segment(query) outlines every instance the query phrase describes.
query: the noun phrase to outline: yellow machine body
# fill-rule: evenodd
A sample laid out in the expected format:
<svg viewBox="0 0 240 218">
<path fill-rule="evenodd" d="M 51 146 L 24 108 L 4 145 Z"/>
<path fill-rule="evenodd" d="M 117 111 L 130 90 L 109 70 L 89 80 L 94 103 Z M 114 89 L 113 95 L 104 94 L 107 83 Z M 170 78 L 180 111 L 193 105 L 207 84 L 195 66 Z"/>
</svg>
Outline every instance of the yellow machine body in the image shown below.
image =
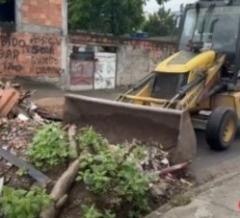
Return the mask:
<svg viewBox="0 0 240 218">
<path fill-rule="evenodd" d="M 196 148 L 197 144 L 193 125 L 191 121 L 191 114 L 201 109 L 210 109 L 218 106 L 222 104 L 233 107 L 237 109 L 240 105 L 239 99 L 240 93 L 226 93 L 212 97 L 208 97 L 207 95 L 211 87 L 219 81 L 219 70 L 224 62 L 225 56 L 217 56 L 214 51 L 207 51 L 197 55 L 189 52 L 182 51 L 175 54 L 158 65 L 153 74 L 146 83 L 139 88 L 121 95 L 116 102 L 106 100 L 102 100 L 76 95 L 67 95 L 66 100 L 65 121 L 77 123 L 81 126 L 91 125 L 100 132 L 108 137 L 111 142 L 116 143 L 120 143 L 126 140 L 138 139 L 146 143 L 159 144 L 172 154 L 172 161 L 177 162 L 191 159 L 196 152 Z M 170 74 L 174 75 L 179 74 L 184 74 L 187 78 L 186 85 L 190 84 L 200 76 L 204 78 L 185 93 L 184 96 L 178 99 L 164 99 L 152 96 L 153 84 L 156 76 L 162 74 Z"/>
</svg>

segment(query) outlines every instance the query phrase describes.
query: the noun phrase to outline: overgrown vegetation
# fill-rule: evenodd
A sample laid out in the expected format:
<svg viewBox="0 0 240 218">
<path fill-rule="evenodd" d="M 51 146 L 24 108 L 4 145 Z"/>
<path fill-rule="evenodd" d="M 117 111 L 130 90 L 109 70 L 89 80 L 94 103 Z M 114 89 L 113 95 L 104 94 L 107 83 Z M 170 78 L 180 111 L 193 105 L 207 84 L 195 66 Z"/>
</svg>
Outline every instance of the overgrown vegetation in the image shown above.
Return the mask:
<svg viewBox="0 0 240 218">
<path fill-rule="evenodd" d="M 16 190 L 12 188 L 8 187 L 4 187 L 3 190 L 2 195 L 0 199 L 0 217 L 9 218 L 34 218 L 38 217 L 39 213 L 40 213 L 41 209 L 45 207 L 51 203 L 51 200 L 44 190 L 43 190 L 39 188 L 34 188 L 33 190 L 29 191 L 21 190 L 23 189 Z"/>
<path fill-rule="evenodd" d="M 171 184 L 164 186 L 164 178 L 160 178 L 157 172 L 164 167 L 162 162 L 166 157 L 164 152 L 144 146 L 134 142 L 131 144 L 127 143 L 123 145 L 110 145 L 108 141 L 100 134 L 95 132 L 93 128 L 85 128 L 75 132 L 73 137 L 77 145 L 77 155 L 80 155 L 78 159 L 74 161 L 76 167 L 73 178 L 76 178 L 77 182 L 74 186 L 72 190 L 80 190 L 80 192 L 68 193 L 71 197 L 73 193 L 74 198 L 69 198 L 70 206 L 72 200 L 79 208 L 75 215 L 80 215 L 85 218 L 137 218 L 142 217 L 155 207 L 155 202 L 161 204 L 172 198 L 173 193 L 179 193 L 180 195 L 171 201 L 172 205 L 187 204 L 189 199 L 181 197 L 181 182 L 176 179 L 175 186 L 170 189 Z M 48 170 L 54 167 L 59 167 L 63 162 L 69 163 L 71 159 L 69 150 L 71 139 L 65 128 L 58 124 L 47 124 L 37 131 L 30 146 L 27 149 L 28 156 L 34 165 L 41 169 Z M 3 191 L 3 196 L 0 200 L 0 217 L 9 218 L 34 218 L 38 216 L 41 209 L 51 201 L 48 196 L 43 190 L 35 189 L 28 192 L 24 190 L 16 190 L 6 187 Z M 19 175 L 24 175 L 24 171 L 18 171 Z M 80 167 L 78 172 L 78 161 L 79 161 Z M 156 177 L 150 176 L 150 173 Z M 72 185 L 72 179 L 70 185 Z"/>
<path fill-rule="evenodd" d="M 107 147 L 108 143 L 108 141 L 101 135 L 94 131 L 94 130 L 91 126 L 90 128 L 86 128 L 82 129 L 78 137 L 78 142 L 79 146 L 82 151 L 88 150 L 91 154 L 91 152 L 96 152 L 94 153 L 101 151 L 102 149 Z"/>
<path fill-rule="evenodd" d="M 83 213 L 83 218 L 116 218 L 116 215 L 110 211 L 108 210 L 107 210 L 103 213 L 102 214 L 99 210 L 98 211 L 94 205 L 90 206 L 83 205 L 82 207 Z"/>
<path fill-rule="evenodd" d="M 48 124 L 44 126 L 39 130 L 38 131 L 34 137 L 32 142 L 27 151 L 27 155 L 33 164 L 40 169 L 45 170 L 50 169 L 63 163 L 68 156 L 69 154 L 69 150 L 66 133 L 65 132 L 61 127 L 60 124 Z"/>
<path fill-rule="evenodd" d="M 141 153 L 138 147 L 134 145 L 126 146 L 109 146 L 106 139 L 105 139 L 91 128 L 81 131 L 79 139 L 80 147 L 82 149 L 83 159 L 81 163 L 80 171 L 77 180 L 83 182 L 90 191 L 98 196 L 101 200 L 101 204 L 106 208 L 110 209 L 116 213 L 120 211 L 122 207 L 126 208 L 126 217 L 138 217 L 148 211 L 148 197 L 149 185 L 151 180 L 150 176 L 143 173 L 138 166 L 140 161 L 139 158 L 143 156 L 138 154 Z M 93 213 L 96 215 L 92 217 L 105 217 L 99 214 L 91 206 L 86 214 Z"/>
</svg>

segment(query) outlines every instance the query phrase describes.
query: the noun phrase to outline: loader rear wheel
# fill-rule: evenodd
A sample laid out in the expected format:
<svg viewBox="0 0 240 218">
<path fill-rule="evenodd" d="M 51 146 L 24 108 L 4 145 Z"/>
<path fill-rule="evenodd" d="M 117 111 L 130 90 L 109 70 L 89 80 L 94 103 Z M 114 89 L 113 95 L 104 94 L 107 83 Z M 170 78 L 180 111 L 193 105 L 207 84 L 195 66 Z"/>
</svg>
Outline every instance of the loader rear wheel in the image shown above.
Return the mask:
<svg viewBox="0 0 240 218">
<path fill-rule="evenodd" d="M 209 145 L 211 149 L 220 151 L 225 150 L 230 147 L 230 146 L 233 142 L 235 138 L 237 130 L 237 116 L 235 112 L 232 109 L 223 107 L 219 107 L 213 111 L 210 117 L 207 125 L 206 134 L 206 138 Z"/>
</svg>

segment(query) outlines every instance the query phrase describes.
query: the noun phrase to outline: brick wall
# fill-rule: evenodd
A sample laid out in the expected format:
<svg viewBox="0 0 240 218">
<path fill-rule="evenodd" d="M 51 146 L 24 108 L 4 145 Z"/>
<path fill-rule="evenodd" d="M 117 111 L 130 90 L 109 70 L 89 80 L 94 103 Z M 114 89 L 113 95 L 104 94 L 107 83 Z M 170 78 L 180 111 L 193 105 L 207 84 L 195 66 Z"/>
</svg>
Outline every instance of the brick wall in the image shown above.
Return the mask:
<svg viewBox="0 0 240 218">
<path fill-rule="evenodd" d="M 61 67 L 61 36 L 54 34 L 44 34 L 22 33 L 0 33 L 0 77 L 5 75 L 10 76 L 34 76 L 36 77 L 41 76 L 58 77 L 62 75 L 63 71 Z"/>
<path fill-rule="evenodd" d="M 176 42 L 165 42 L 149 40 L 141 40 L 125 38 L 103 35 L 99 34 L 81 33 L 69 35 L 70 46 L 69 44 L 70 50 L 75 46 L 78 47 L 82 45 L 101 46 L 107 46 L 116 47 L 117 58 L 116 67 L 116 86 L 130 85 L 135 83 L 144 77 L 152 71 L 160 61 L 164 59 L 176 51 Z"/>
<path fill-rule="evenodd" d="M 61 28 L 63 23 L 62 9 L 63 5 L 62 4 L 63 0 L 23 0 L 22 7 L 21 6 L 22 14 L 22 22 L 25 23 L 30 24 L 34 24 L 46 26 Z"/>
<path fill-rule="evenodd" d="M 59 82 L 66 75 L 67 67 L 66 60 L 67 62 L 66 52 L 65 48 L 67 29 L 64 25 L 66 22 L 66 15 L 64 11 L 66 12 L 66 0 L 16 0 L 16 32 L 10 32 L 3 29 L 0 33 L 0 77 L 19 76 L 35 77 L 41 80 L 43 78 L 49 81 L 51 80 Z"/>
<path fill-rule="evenodd" d="M 74 33 L 70 34 L 69 39 L 70 43 L 75 44 L 104 45 L 114 46 L 127 45 L 131 45 L 139 48 L 140 47 L 150 48 L 155 47 L 160 47 L 168 45 L 171 46 L 176 46 L 176 42 L 164 41 L 165 42 L 155 40 L 141 39 L 131 39 L 127 37 L 116 37 L 109 35 L 90 33 L 81 32 L 77 33 Z"/>
</svg>

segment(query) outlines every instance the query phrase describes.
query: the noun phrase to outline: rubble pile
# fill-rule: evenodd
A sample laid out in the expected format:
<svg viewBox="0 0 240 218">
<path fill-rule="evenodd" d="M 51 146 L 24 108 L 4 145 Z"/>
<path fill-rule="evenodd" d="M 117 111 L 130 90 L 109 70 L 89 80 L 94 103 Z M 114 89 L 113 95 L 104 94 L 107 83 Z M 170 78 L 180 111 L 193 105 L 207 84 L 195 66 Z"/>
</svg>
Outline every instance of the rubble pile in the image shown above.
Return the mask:
<svg viewBox="0 0 240 218">
<path fill-rule="evenodd" d="M 25 152 L 37 129 L 46 123 L 54 121 L 62 121 L 58 117 L 39 107 L 34 104 L 31 99 L 32 92 L 26 91 L 16 84 L 6 83 L 0 83 L 0 189 L 6 184 L 16 188 L 21 187 L 28 190 L 37 182 L 43 187 L 47 187 L 51 182 L 51 185 L 55 184 L 50 196 L 57 201 L 61 202 L 65 196 L 70 197 L 67 205 L 63 206 L 65 202 L 62 205 L 63 211 L 60 217 L 70 217 L 74 218 L 79 216 L 78 212 L 82 202 L 89 197 L 82 194 L 78 194 L 79 192 L 84 193 L 82 186 L 74 183 L 79 169 L 81 159 L 78 155 L 78 142 L 76 141 L 77 127 L 73 125 L 68 125 L 63 128 L 68 136 L 69 143 L 69 147 L 76 150 L 74 157 L 75 161 L 68 159 L 66 161 L 69 167 L 61 176 L 59 176 L 62 171 L 58 174 L 57 181 L 50 171 L 44 174 L 30 164 L 25 157 Z M 146 174 L 150 174 L 154 178 L 150 185 L 150 194 L 152 202 L 151 208 L 154 209 L 170 201 L 174 196 L 187 190 L 193 186 L 187 171 L 189 163 L 183 163 L 175 165 L 170 162 L 169 154 L 163 150 L 161 145 L 144 146 L 144 158 L 138 165 L 139 169 Z M 137 147 L 138 143 L 129 150 L 126 156 L 131 155 Z M 55 206 L 48 208 L 52 213 L 56 213 L 60 211 Z M 19 169 L 27 171 L 27 176 L 18 175 Z M 109 149 L 119 149 L 114 145 L 109 145 Z M 54 214 L 46 217 L 56 217 Z M 76 205 L 76 201 L 81 203 Z M 62 187 L 65 188 L 63 193 Z"/>
<path fill-rule="evenodd" d="M 17 118 L 23 121 L 27 121 L 31 119 L 35 120 L 37 122 L 42 123 L 46 121 L 46 120 L 61 121 L 61 117 L 57 116 L 55 113 L 51 113 L 50 111 L 38 106 L 32 101 L 31 97 L 34 92 L 35 91 L 27 91 L 22 88 L 19 84 L 13 84 L 9 82 L 4 83 L 0 81 L 0 118 Z"/>
<path fill-rule="evenodd" d="M 18 174 L 19 169 L 23 170 L 24 167 L 29 168 L 30 172 L 32 170 L 32 166 L 26 162 L 25 153 L 27 147 L 32 140 L 33 136 L 39 127 L 46 123 L 50 121 L 39 113 L 40 109 L 33 103 L 31 97 L 34 92 L 25 90 L 18 84 L 13 84 L 10 82 L 5 82 L 7 83 L 0 82 L 0 177 L 4 178 L 4 183 L 10 183 L 16 186 L 22 186 L 26 187 L 26 184 L 22 184 L 27 182 L 21 178 Z M 30 184 L 28 179 L 27 185 Z M 48 114 L 49 118 L 51 116 Z"/>
<path fill-rule="evenodd" d="M 0 121 L 0 141 L 1 147 L 5 149 L 5 150 L 9 150 L 14 154 L 23 154 L 27 145 L 31 140 L 36 130 L 41 124 L 33 120 L 23 121 L 17 118 L 15 119 L 10 119 L 2 118 Z"/>
<path fill-rule="evenodd" d="M 155 181 L 151 185 L 151 195 L 153 196 L 154 200 L 157 204 L 166 202 L 166 200 L 170 200 L 172 197 L 178 193 L 181 193 L 193 187 L 194 184 L 189 181 L 193 181 L 190 174 L 188 173 L 188 169 L 189 163 L 187 162 L 175 165 L 170 163 L 169 153 L 165 152 L 161 147 L 162 146 L 148 146 L 146 153 L 146 159 L 141 163 L 141 167 L 144 172 L 152 174 L 155 178 Z"/>
</svg>

